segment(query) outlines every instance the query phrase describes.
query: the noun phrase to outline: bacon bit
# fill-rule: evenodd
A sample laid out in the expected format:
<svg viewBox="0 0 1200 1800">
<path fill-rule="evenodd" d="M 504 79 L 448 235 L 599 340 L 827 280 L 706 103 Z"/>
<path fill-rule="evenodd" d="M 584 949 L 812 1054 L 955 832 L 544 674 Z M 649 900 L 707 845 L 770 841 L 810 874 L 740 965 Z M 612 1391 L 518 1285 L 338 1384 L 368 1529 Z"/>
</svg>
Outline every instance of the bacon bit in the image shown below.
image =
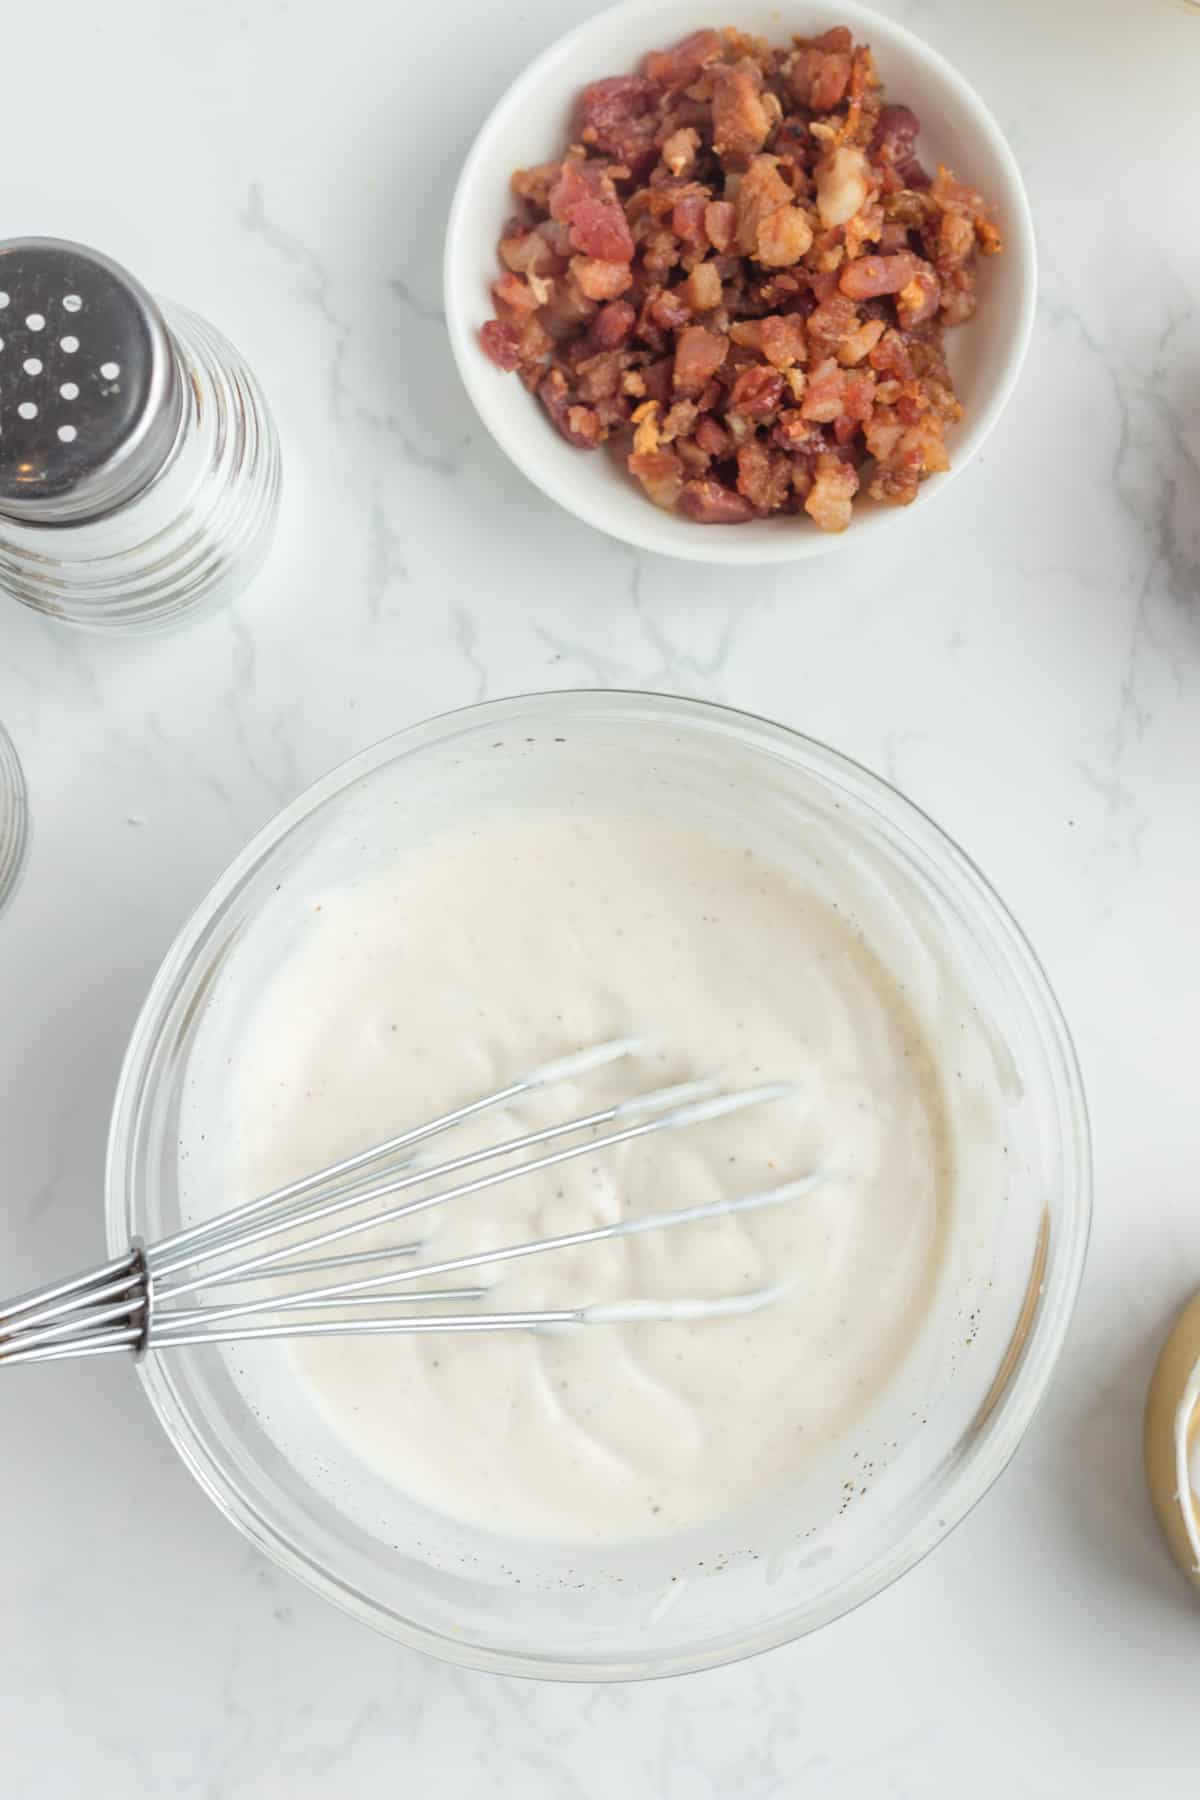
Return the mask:
<svg viewBox="0 0 1200 1800">
<path fill-rule="evenodd" d="M 680 288 L 681 295 L 693 312 L 699 313 L 713 310 L 720 306 L 723 292 L 720 274 L 714 264 L 708 261 L 697 264 Z"/>
<path fill-rule="evenodd" d="M 802 416 L 810 422 L 829 423 L 837 419 L 843 411 L 844 373 L 832 358 L 825 358 L 809 371 L 804 400 L 801 409 Z"/>
<path fill-rule="evenodd" d="M 549 193 L 561 174 L 562 160 L 537 165 L 527 169 L 514 171 L 509 184 L 517 197 L 542 211 L 549 210 Z"/>
<path fill-rule="evenodd" d="M 765 516 L 782 508 L 791 486 L 791 472 L 787 458 L 776 451 L 772 451 L 760 438 L 747 440 L 737 451 L 737 491 L 748 500 L 758 514 Z"/>
<path fill-rule="evenodd" d="M 573 210 L 570 225 L 572 245 L 585 255 L 603 261 L 629 263 L 634 256 L 634 244 L 625 216 L 619 204 L 590 200 L 580 201 Z"/>
<path fill-rule="evenodd" d="M 593 449 L 601 440 L 604 431 L 595 410 L 572 402 L 565 378 L 561 370 L 552 368 L 544 375 L 537 387 L 538 396 L 550 417 L 564 438 L 576 448 Z"/>
<path fill-rule="evenodd" d="M 730 327 L 730 337 L 739 346 L 750 348 L 760 353 L 778 370 L 787 370 L 793 363 L 807 359 L 807 344 L 804 322 L 799 314 L 769 315 L 761 319 L 736 322 Z"/>
<path fill-rule="evenodd" d="M 804 502 L 804 509 L 822 531 L 837 533 L 846 529 L 851 519 L 852 501 L 859 488 L 859 478 L 853 467 L 830 452 L 823 452 L 816 457 L 811 490 Z"/>
<path fill-rule="evenodd" d="M 631 416 L 631 421 L 635 427 L 633 449 L 637 455 L 650 455 L 659 449 L 661 439 L 658 421 L 661 410 L 659 402 L 655 400 L 648 400 L 635 409 Z"/>
<path fill-rule="evenodd" d="M 830 112 L 845 96 L 851 73 L 851 59 L 847 49 L 831 51 L 813 48 L 801 50 L 787 75 L 791 92 L 800 104 L 820 112 Z"/>
<path fill-rule="evenodd" d="M 777 409 L 783 390 L 783 377 L 778 371 L 758 365 L 753 365 L 742 370 L 737 377 L 731 392 L 727 413 L 752 418 L 766 418 Z"/>
<path fill-rule="evenodd" d="M 721 54 L 723 42 L 720 32 L 710 29 L 702 29 L 691 34 L 669 50 L 649 53 L 645 61 L 645 70 L 649 78 L 669 88 L 687 87 L 694 82 L 703 69 Z"/>
<path fill-rule="evenodd" d="M 793 199 L 793 190 L 779 173 L 779 159 L 768 154 L 754 157 L 740 182 L 734 204 L 737 223 L 736 240 L 738 250 L 744 255 L 753 256 L 758 247 L 758 231 L 762 222 Z"/>
<path fill-rule="evenodd" d="M 941 301 L 941 288 L 936 274 L 928 265 L 918 262 L 913 278 L 896 295 L 897 319 L 902 330 L 912 332 L 936 315 Z"/>
<path fill-rule="evenodd" d="M 685 482 L 676 503 L 677 510 L 698 524 L 733 524 L 746 522 L 755 516 L 753 508 L 745 498 L 711 477 Z"/>
<path fill-rule="evenodd" d="M 672 443 L 675 439 L 690 436 L 699 416 L 699 409 L 697 403 L 688 399 L 679 399 L 672 404 L 663 421 L 661 434 L 663 443 Z"/>
<path fill-rule="evenodd" d="M 492 294 L 500 319 L 519 326 L 526 317 L 537 311 L 539 304 L 537 296 L 528 282 L 515 273 L 507 272 L 492 284 Z"/>
<path fill-rule="evenodd" d="M 666 290 L 651 294 L 646 303 L 644 313 L 648 324 L 666 332 L 674 331 L 685 325 L 691 317 L 691 308 L 682 289 L 676 290 Z"/>
<path fill-rule="evenodd" d="M 645 453 L 633 452 L 627 457 L 628 470 L 637 477 L 651 501 L 664 510 L 673 511 L 680 497 L 684 482 L 684 468 L 681 459 L 674 451 L 668 449 Z"/>
<path fill-rule="evenodd" d="M 832 227 L 846 224 L 865 203 L 870 189 L 870 176 L 865 152 L 856 146 L 841 145 L 818 164 L 815 173 L 818 212 L 823 226 Z"/>
<path fill-rule="evenodd" d="M 562 264 L 541 231 L 508 231 L 499 244 L 499 257 L 508 270 L 529 276 L 542 275 L 548 276 L 559 272 Z"/>
<path fill-rule="evenodd" d="M 726 458 L 732 449 L 731 439 L 715 417 L 709 413 L 700 418 L 695 430 L 695 440 L 707 454 L 719 460 Z"/>
<path fill-rule="evenodd" d="M 820 303 L 808 318 L 806 330 L 809 342 L 817 352 L 836 352 L 840 346 L 849 341 L 859 329 L 860 319 L 857 305 L 846 296 L 837 293 Z"/>
<path fill-rule="evenodd" d="M 585 340 L 587 348 L 596 350 L 616 348 L 625 342 L 633 328 L 636 318 L 633 307 L 623 301 L 615 301 L 600 308 L 589 325 Z"/>
<path fill-rule="evenodd" d="M 601 351 L 578 364 L 576 372 L 579 396 L 583 401 L 592 404 L 615 397 L 620 390 L 621 368 L 621 356 L 618 350 Z"/>
<path fill-rule="evenodd" d="M 761 98 L 761 74 L 756 64 L 747 57 L 734 66 L 722 65 L 715 72 L 713 94 L 713 151 L 717 156 L 737 163 L 746 161 L 762 148 L 770 131 L 772 120 Z"/>
<path fill-rule="evenodd" d="M 812 226 L 806 213 L 796 205 L 784 205 L 760 222 L 757 231 L 756 261 L 768 267 L 781 268 L 795 265 L 811 246 L 813 239 Z"/>
<path fill-rule="evenodd" d="M 705 213 L 710 204 L 702 191 L 683 194 L 675 201 L 671 215 L 671 229 L 675 236 L 688 245 L 703 250 L 709 246 L 705 228 Z"/>
<path fill-rule="evenodd" d="M 584 255 L 606 261 L 630 263 L 634 254 L 634 246 L 628 223 L 619 202 L 604 191 L 604 177 L 577 161 L 568 160 L 549 196 L 550 215 L 569 225 L 571 244 Z"/>
<path fill-rule="evenodd" d="M 612 77 L 591 84 L 583 91 L 581 140 L 587 145 L 634 164 L 653 147 L 656 124 L 653 110 L 661 92 L 656 82 L 635 77 Z"/>
<path fill-rule="evenodd" d="M 848 264 L 841 273 L 839 280 L 839 290 L 851 299 L 858 301 L 897 293 L 912 281 L 920 266 L 918 259 L 909 252 L 902 252 L 892 256 L 871 255 L 862 257 Z"/>
<path fill-rule="evenodd" d="M 733 203 L 722 200 L 706 203 L 704 210 L 704 229 L 709 242 L 718 253 L 724 254 L 731 250 L 735 242 L 737 213 Z"/>
<path fill-rule="evenodd" d="M 502 370 L 510 372 L 518 367 L 520 359 L 519 333 L 512 326 L 493 319 L 485 323 L 480 330 L 481 345 L 488 357 Z"/>
<path fill-rule="evenodd" d="M 852 33 L 848 27 L 840 26 L 831 28 L 822 34 L 813 38 L 796 40 L 805 48 L 822 50 L 832 52 L 850 52 L 853 45 Z"/>
<path fill-rule="evenodd" d="M 854 424 L 864 423 L 871 418 L 874 406 L 875 382 L 874 374 L 868 370 L 846 373 L 842 378 L 843 416 Z"/>
<path fill-rule="evenodd" d="M 915 142 L 920 130 L 919 119 L 906 105 L 888 105 L 881 109 L 871 147 L 872 159 L 886 171 L 885 189 L 890 190 L 894 188 L 924 189 L 930 187 L 930 179 L 916 155 Z"/>
<path fill-rule="evenodd" d="M 676 178 L 681 177 L 693 167 L 701 139 L 698 132 L 693 127 L 683 127 L 671 133 L 662 145 L 661 156 L 665 165 Z"/>
<path fill-rule="evenodd" d="M 576 256 L 571 259 L 570 271 L 580 290 L 586 298 L 597 301 L 615 300 L 632 285 L 633 276 L 628 263 L 621 261 L 605 261 L 585 256 Z"/>
<path fill-rule="evenodd" d="M 520 331 L 518 353 L 520 365 L 527 368 L 545 363 L 554 346 L 554 341 L 537 316 L 533 315 L 528 318 Z"/>
<path fill-rule="evenodd" d="M 685 394 L 699 394 L 708 380 L 723 363 L 728 351 L 728 339 L 699 326 L 687 326 L 681 331 L 676 344 L 673 376 L 674 388 Z"/>
<path fill-rule="evenodd" d="M 886 328 L 884 320 L 871 318 L 849 336 L 843 339 L 837 344 L 835 352 L 838 361 L 845 367 L 852 367 L 862 362 L 880 340 Z"/>
<path fill-rule="evenodd" d="M 787 409 L 782 412 L 772 434 L 772 440 L 780 447 L 792 453 L 815 453 L 826 448 L 826 440 L 820 426 L 805 419 L 798 409 Z"/>
</svg>

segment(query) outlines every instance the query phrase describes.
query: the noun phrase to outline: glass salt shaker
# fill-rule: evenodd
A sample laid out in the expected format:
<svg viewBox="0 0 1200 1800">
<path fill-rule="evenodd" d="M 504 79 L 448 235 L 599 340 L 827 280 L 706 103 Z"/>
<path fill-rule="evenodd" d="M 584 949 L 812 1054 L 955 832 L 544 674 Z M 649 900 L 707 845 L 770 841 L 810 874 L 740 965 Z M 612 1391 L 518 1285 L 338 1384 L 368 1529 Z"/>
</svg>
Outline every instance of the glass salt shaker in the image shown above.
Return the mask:
<svg viewBox="0 0 1200 1800">
<path fill-rule="evenodd" d="M 124 268 L 90 248 L 61 240 L 31 238 L 0 242 L 0 589 L 44 613 L 90 627 L 129 628 L 171 621 L 201 604 L 229 597 L 247 584 L 266 555 L 278 508 L 280 461 L 275 429 L 255 379 L 235 348 L 206 321 L 174 304 L 156 302 Z"/>
<path fill-rule="evenodd" d="M 0 724 L 0 912 L 15 887 L 23 863 L 28 833 L 28 810 L 26 789 L 21 765 L 14 746 L 4 727 Z"/>
</svg>

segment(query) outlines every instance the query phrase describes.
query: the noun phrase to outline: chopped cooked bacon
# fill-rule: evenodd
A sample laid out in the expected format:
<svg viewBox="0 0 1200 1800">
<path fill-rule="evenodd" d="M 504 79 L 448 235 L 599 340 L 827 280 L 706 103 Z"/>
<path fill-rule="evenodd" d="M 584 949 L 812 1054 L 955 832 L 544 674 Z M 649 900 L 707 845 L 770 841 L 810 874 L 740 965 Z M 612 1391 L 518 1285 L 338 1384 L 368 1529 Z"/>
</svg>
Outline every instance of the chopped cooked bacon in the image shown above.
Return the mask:
<svg viewBox="0 0 1200 1800">
<path fill-rule="evenodd" d="M 598 301 L 614 300 L 627 291 L 634 279 L 627 261 L 607 261 L 587 256 L 576 256 L 571 259 L 570 271 L 580 290 L 586 298 Z"/>
<path fill-rule="evenodd" d="M 798 313 L 783 315 L 768 315 L 762 318 L 736 322 L 730 328 L 730 337 L 737 345 L 760 352 L 775 369 L 785 370 L 795 363 L 806 359 L 807 339 L 804 322 Z"/>
<path fill-rule="evenodd" d="M 728 339 L 703 327 L 692 325 L 681 330 L 676 343 L 673 380 L 676 389 L 685 394 L 699 394 L 709 379 L 724 362 L 729 348 Z"/>
<path fill-rule="evenodd" d="M 649 78 L 669 88 L 685 87 L 692 83 L 706 66 L 718 58 L 723 48 L 721 33 L 711 29 L 702 29 L 691 34 L 669 50 L 651 53 L 646 59 L 646 73 Z"/>
<path fill-rule="evenodd" d="M 657 82 L 633 77 L 613 77 L 590 84 L 583 92 L 581 141 L 625 161 L 635 161 L 652 147 L 656 128 L 655 104 L 661 94 Z"/>
<path fill-rule="evenodd" d="M 729 435 L 713 415 L 707 414 L 700 419 L 695 429 L 695 440 L 712 457 L 723 459 L 728 456 L 732 448 L 732 443 Z"/>
<path fill-rule="evenodd" d="M 846 529 L 851 519 L 852 501 L 859 488 L 859 478 L 853 467 L 830 452 L 822 452 L 816 457 L 812 486 L 804 503 L 804 509 L 822 531 L 837 533 Z"/>
<path fill-rule="evenodd" d="M 758 437 L 742 443 L 737 452 L 737 491 L 748 500 L 756 512 L 764 516 L 780 509 L 787 498 L 791 484 L 791 469 L 786 455 L 771 449 Z"/>
<path fill-rule="evenodd" d="M 759 226 L 773 214 L 794 199 L 793 190 L 779 173 L 779 159 L 769 155 L 760 155 L 753 158 L 738 187 L 734 203 L 736 219 L 736 241 L 738 250 L 744 255 L 752 256 L 757 252 Z"/>
<path fill-rule="evenodd" d="M 800 104 L 819 112 L 830 112 L 845 96 L 851 73 L 851 57 L 846 51 L 810 48 L 799 51 L 788 76 L 791 93 Z"/>
<path fill-rule="evenodd" d="M 918 261 L 913 277 L 896 295 L 896 312 L 900 328 L 907 332 L 912 332 L 935 316 L 941 302 L 941 288 L 937 275 L 928 265 Z"/>
<path fill-rule="evenodd" d="M 905 105 L 888 105 L 881 108 L 871 148 L 872 159 L 885 171 L 885 187 L 924 188 L 930 186 L 930 178 L 916 157 L 915 142 L 920 130 L 919 118 Z"/>
<path fill-rule="evenodd" d="M 746 522 L 754 516 L 754 510 L 747 499 L 712 478 L 690 480 L 684 484 L 676 504 L 677 510 L 696 522 L 704 524 L 726 524 Z"/>
<path fill-rule="evenodd" d="M 712 109 L 713 121 L 712 146 L 715 154 L 736 164 L 744 163 L 763 147 L 771 127 L 773 117 L 763 102 L 761 72 L 752 60 L 744 57 L 738 64 L 719 66 L 714 76 Z"/>
<path fill-rule="evenodd" d="M 757 230 L 755 259 L 764 266 L 771 268 L 793 267 L 811 247 L 814 233 L 808 215 L 798 206 L 789 204 L 780 207 L 759 223 Z"/>
<path fill-rule="evenodd" d="M 519 323 L 527 316 L 537 311 L 542 302 L 530 283 L 511 271 L 506 273 L 492 284 L 492 294 L 499 316 L 511 323 Z"/>
<path fill-rule="evenodd" d="M 503 370 L 510 372 L 518 368 L 520 361 L 519 334 L 512 326 L 493 319 L 484 324 L 480 332 L 480 339 L 483 349 L 492 361 Z"/>
<path fill-rule="evenodd" d="M 866 202 L 871 186 L 870 172 L 865 152 L 857 146 L 840 145 L 818 164 L 815 173 L 818 212 L 823 225 L 830 227 L 845 225 Z"/>
<path fill-rule="evenodd" d="M 727 253 L 735 244 L 737 215 L 735 206 L 730 202 L 722 200 L 709 201 L 704 208 L 704 229 L 710 243 L 720 253 Z"/>
<path fill-rule="evenodd" d="M 675 200 L 671 215 L 671 229 L 675 236 L 688 246 L 704 250 L 708 245 L 705 222 L 706 209 L 711 204 L 702 190 L 682 194 Z"/>
<path fill-rule="evenodd" d="M 632 452 L 627 460 L 627 467 L 641 482 L 647 494 L 655 504 L 667 510 L 673 510 L 683 487 L 683 463 L 674 451 L 660 449 L 642 453 Z"/>
<path fill-rule="evenodd" d="M 843 412 L 845 375 L 833 358 L 826 358 L 809 370 L 801 411 L 802 418 L 819 423 L 833 423 Z"/>
<path fill-rule="evenodd" d="M 681 127 L 670 134 L 662 145 L 662 161 L 673 176 L 679 178 L 689 171 L 694 163 L 701 140 L 698 132 L 692 127 Z"/>
<path fill-rule="evenodd" d="M 839 290 L 851 299 L 858 301 L 897 293 L 912 281 L 919 267 L 918 260 L 908 251 L 889 256 L 875 255 L 863 256 L 847 264 L 841 273 L 839 280 Z"/>
<path fill-rule="evenodd" d="M 999 234 L 981 196 L 942 167 L 927 177 L 915 152 L 921 124 L 909 107 L 884 101 L 870 50 L 839 27 L 777 49 L 741 31 L 704 29 L 647 58 L 641 71 L 594 81 L 581 95 L 575 140 L 558 159 L 513 174 L 519 213 L 502 226 L 493 318 L 480 331 L 481 348 L 500 369 L 516 371 L 568 443 L 586 449 L 611 439 L 652 502 L 700 523 L 735 523 L 780 512 L 808 515 L 821 530 L 844 530 L 860 483 L 885 505 L 907 504 L 927 476 L 947 466 L 945 432 L 962 414 L 941 349 L 943 332 L 974 311 L 977 261 L 1001 248 Z"/>
<path fill-rule="evenodd" d="M 593 449 L 602 439 L 603 427 L 595 410 L 579 403 L 573 403 L 563 371 L 551 368 L 539 383 L 537 391 L 544 407 L 563 437 L 576 448 Z"/>
<path fill-rule="evenodd" d="M 615 348 L 624 343 L 634 327 L 636 315 L 632 306 L 623 301 L 615 301 L 601 307 L 590 322 L 584 340 L 587 347 L 594 350 Z"/>
<path fill-rule="evenodd" d="M 721 303 L 723 290 L 720 273 L 712 262 L 705 261 L 696 265 L 681 287 L 681 295 L 694 313 L 715 310 Z"/>
<path fill-rule="evenodd" d="M 727 413 L 760 419 L 769 417 L 777 411 L 784 388 L 783 377 L 778 371 L 761 365 L 752 365 L 739 372 L 730 394 Z"/>
</svg>

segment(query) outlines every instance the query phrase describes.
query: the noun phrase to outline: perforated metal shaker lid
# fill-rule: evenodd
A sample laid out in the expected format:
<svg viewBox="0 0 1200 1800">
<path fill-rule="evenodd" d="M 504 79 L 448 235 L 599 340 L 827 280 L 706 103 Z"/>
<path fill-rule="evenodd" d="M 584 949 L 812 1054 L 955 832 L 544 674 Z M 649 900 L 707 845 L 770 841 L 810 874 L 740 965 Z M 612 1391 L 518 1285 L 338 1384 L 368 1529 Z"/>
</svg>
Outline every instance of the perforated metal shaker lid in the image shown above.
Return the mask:
<svg viewBox="0 0 1200 1800">
<path fill-rule="evenodd" d="M 29 524 L 67 524 L 99 518 L 136 497 L 161 470 L 176 439 L 183 404 L 183 379 L 172 340 L 155 301 L 124 268 L 94 250 L 60 239 L 26 238 L 0 242 L 0 515 Z"/>
</svg>

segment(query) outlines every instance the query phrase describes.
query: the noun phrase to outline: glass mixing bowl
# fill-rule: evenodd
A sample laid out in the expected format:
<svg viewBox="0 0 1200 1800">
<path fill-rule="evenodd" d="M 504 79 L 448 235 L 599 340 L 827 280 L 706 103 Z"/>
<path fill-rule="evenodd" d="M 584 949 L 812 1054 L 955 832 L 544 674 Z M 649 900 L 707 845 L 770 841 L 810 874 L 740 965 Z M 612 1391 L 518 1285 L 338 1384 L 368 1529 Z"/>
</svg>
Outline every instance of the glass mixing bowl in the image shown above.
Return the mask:
<svg viewBox="0 0 1200 1800">
<path fill-rule="evenodd" d="M 1067 1030 L 1036 958 L 1009 914 L 968 859 L 902 795 L 830 749 L 774 724 L 707 704 L 633 693 L 566 692 L 488 703 L 414 727 L 350 760 L 286 809 L 237 859 L 181 933 L 155 980 L 131 1041 L 116 1100 L 106 1176 L 110 1251 L 177 1231 L 198 1188 L 220 1209 L 221 1118 L 181 1164 L 181 1120 L 207 1070 L 221 1071 L 312 896 L 378 869 L 440 828 L 518 808 L 628 809 L 728 833 L 831 894 L 848 869 L 870 902 L 859 922 L 885 963 L 906 968 L 908 1000 L 939 1042 L 956 1044 L 945 1084 L 958 1161 L 961 1220 L 927 1327 L 886 1391 L 847 1441 L 797 1488 L 764 1497 L 751 1514 L 675 1536 L 593 1548 L 499 1539 L 433 1515 L 374 1475 L 319 1415 L 280 1344 L 187 1347 L 145 1358 L 141 1378 L 169 1437 L 204 1488 L 248 1538 L 322 1594 L 404 1642 L 463 1664 L 509 1673 L 590 1680 L 647 1677 L 704 1668 L 788 1641 L 847 1612 L 914 1564 L 962 1518 L 1012 1456 L 1052 1373 L 1081 1276 L 1090 1208 L 1088 1131 L 1079 1074 Z"/>
</svg>

